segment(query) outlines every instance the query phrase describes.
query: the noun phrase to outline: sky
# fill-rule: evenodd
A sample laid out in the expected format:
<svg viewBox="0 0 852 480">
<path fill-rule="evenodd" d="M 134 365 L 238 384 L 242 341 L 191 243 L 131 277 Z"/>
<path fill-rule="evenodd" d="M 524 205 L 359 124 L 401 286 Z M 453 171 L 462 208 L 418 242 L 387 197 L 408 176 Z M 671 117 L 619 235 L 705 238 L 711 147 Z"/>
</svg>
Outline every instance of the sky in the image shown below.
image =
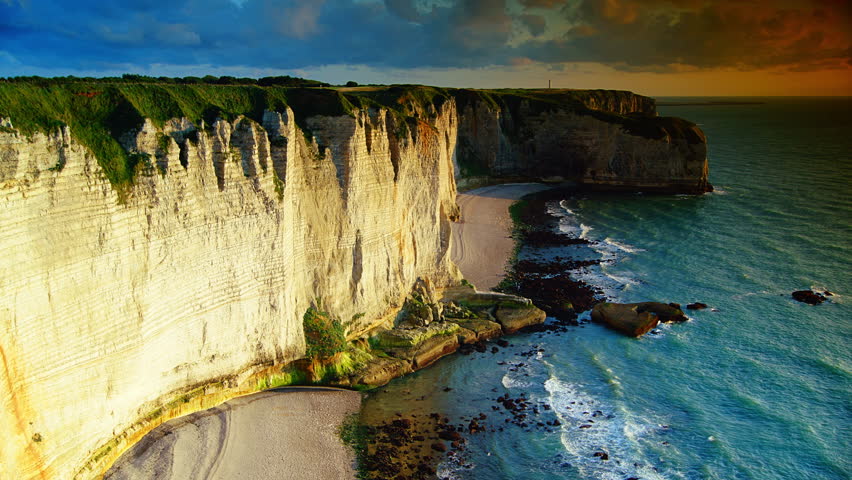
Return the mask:
<svg viewBox="0 0 852 480">
<path fill-rule="evenodd" d="M 158 76 L 232 75 L 252 77 L 294 75 L 333 83 L 418 83 L 452 87 L 497 88 L 559 87 L 624 89 L 655 96 L 852 95 L 852 0 L 169 0 L 0 0 L 0 76 L 39 75 L 109 76 L 130 73 Z"/>
</svg>

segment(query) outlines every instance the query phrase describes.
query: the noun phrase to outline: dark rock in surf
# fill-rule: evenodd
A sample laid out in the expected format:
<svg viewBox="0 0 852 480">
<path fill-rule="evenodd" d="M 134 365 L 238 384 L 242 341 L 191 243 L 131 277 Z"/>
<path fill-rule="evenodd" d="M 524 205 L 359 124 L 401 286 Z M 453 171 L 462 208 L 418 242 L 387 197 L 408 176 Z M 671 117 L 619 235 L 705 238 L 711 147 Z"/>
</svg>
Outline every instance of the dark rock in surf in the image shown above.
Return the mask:
<svg viewBox="0 0 852 480">
<path fill-rule="evenodd" d="M 805 303 L 812 305 L 818 305 L 826 300 L 826 296 L 822 294 L 814 292 L 811 290 L 804 290 L 800 291 L 796 291 L 792 292 L 792 298 L 800 302 Z"/>
<path fill-rule="evenodd" d="M 610 328 L 629 336 L 637 337 L 649 332 L 661 322 L 681 322 L 687 319 L 682 310 L 669 305 L 657 302 L 643 302 L 639 303 L 622 304 L 610 303 L 600 303 L 593 308 L 591 316 L 592 320 L 605 325 Z"/>
<path fill-rule="evenodd" d="M 708 305 L 705 304 L 700 302 L 697 302 L 693 303 L 687 304 L 686 308 L 692 310 L 700 310 L 708 308 Z"/>
<path fill-rule="evenodd" d="M 436 442 L 431 445 L 431 449 L 436 451 L 439 452 L 446 452 L 447 449 L 444 443 L 440 442 Z"/>
</svg>

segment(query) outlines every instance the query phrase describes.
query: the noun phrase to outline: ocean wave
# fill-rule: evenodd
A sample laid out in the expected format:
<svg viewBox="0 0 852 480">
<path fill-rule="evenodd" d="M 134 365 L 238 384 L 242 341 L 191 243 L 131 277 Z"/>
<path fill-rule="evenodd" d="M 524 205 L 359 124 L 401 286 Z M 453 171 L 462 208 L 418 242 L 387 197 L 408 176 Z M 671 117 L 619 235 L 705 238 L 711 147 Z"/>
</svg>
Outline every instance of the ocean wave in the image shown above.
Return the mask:
<svg viewBox="0 0 852 480">
<path fill-rule="evenodd" d="M 579 238 L 579 237 L 582 232 L 580 226 L 576 224 L 568 222 L 560 222 L 558 226 L 558 230 L 563 233 L 571 237 L 575 237 Z"/>
<path fill-rule="evenodd" d="M 593 286 L 602 291 L 605 296 L 613 301 L 619 301 L 625 291 L 631 290 L 633 287 L 643 282 L 633 277 L 630 272 L 620 272 L 616 274 L 608 272 L 607 265 L 598 265 L 596 266 L 591 266 L 585 269 L 572 272 L 572 276 L 577 280 Z"/>
<path fill-rule="evenodd" d="M 816 285 L 811 285 L 810 288 L 812 291 L 822 293 L 826 292 L 830 292 L 832 294 L 826 296 L 827 300 L 833 303 L 844 303 L 844 296 L 828 288 L 823 285 L 818 284 Z"/>
<path fill-rule="evenodd" d="M 623 242 L 619 242 L 609 237 L 604 238 L 604 243 L 624 252 L 629 253 L 636 253 L 645 251 L 644 249 L 633 246 Z"/>
<path fill-rule="evenodd" d="M 525 390 L 532 386 L 531 382 L 527 380 L 524 380 L 520 377 L 523 375 L 513 375 L 510 373 L 506 373 L 502 378 L 501 383 L 505 388 L 510 389 L 520 389 Z"/>
<path fill-rule="evenodd" d="M 570 208 L 568 201 L 562 200 L 557 204 L 549 204 L 548 212 L 559 218 L 558 225 L 558 230 L 562 233 L 575 238 L 585 239 L 591 242 L 588 246 L 593 259 L 598 259 L 605 263 L 615 262 L 629 255 L 634 255 L 646 250 L 608 236 L 601 241 L 595 238 L 593 226 L 582 222 L 576 212 Z M 616 274 L 607 270 L 610 265 L 603 265 L 593 266 L 573 273 L 576 279 L 599 288 L 610 298 L 617 299 L 621 293 L 643 282 L 628 272 L 620 272 Z"/>
<path fill-rule="evenodd" d="M 569 383 L 552 376 L 543 384 L 549 395 L 549 402 L 561 423 L 561 442 L 565 451 L 571 458 L 571 463 L 576 466 L 582 478 L 593 478 L 607 480 L 620 480 L 632 476 L 650 479 L 663 479 L 667 477 L 657 471 L 653 465 L 649 465 L 639 449 L 640 441 L 658 431 L 661 427 L 648 423 L 634 421 L 611 405 L 600 401 L 582 389 L 580 385 Z M 608 457 L 609 461 L 602 461 L 599 452 L 605 453 Z"/>
<path fill-rule="evenodd" d="M 438 465 L 437 472 L 437 478 L 445 480 L 457 480 L 461 478 L 458 474 L 461 470 L 460 466 L 450 463 L 447 459 Z"/>
<path fill-rule="evenodd" d="M 626 289 L 628 287 L 632 285 L 640 285 L 641 281 L 628 276 L 621 275 L 617 275 L 610 273 L 603 268 L 602 272 L 606 277 L 614 282 L 623 286 L 622 289 Z"/>
<path fill-rule="evenodd" d="M 567 201 L 562 199 L 559 203 L 559 205 L 562 209 L 566 213 L 570 215 L 576 215 L 576 213 L 567 206 Z"/>
</svg>

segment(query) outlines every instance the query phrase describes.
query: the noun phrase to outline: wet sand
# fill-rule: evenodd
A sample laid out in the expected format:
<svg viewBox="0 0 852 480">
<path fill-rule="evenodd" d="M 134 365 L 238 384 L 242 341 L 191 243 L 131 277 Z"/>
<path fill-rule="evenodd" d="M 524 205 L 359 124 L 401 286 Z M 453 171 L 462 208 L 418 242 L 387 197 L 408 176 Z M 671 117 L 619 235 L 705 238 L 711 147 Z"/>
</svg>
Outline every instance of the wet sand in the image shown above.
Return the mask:
<svg viewBox="0 0 852 480">
<path fill-rule="evenodd" d="M 457 264 L 465 278 L 469 281 L 480 291 L 490 291 L 504 278 L 506 265 L 514 247 L 514 241 L 511 236 L 512 222 L 508 209 L 515 201 L 527 194 L 549 189 L 550 186 L 532 183 L 489 186 L 458 194 L 457 201 L 461 209 L 461 221 L 452 225 L 451 259 Z"/>
</svg>

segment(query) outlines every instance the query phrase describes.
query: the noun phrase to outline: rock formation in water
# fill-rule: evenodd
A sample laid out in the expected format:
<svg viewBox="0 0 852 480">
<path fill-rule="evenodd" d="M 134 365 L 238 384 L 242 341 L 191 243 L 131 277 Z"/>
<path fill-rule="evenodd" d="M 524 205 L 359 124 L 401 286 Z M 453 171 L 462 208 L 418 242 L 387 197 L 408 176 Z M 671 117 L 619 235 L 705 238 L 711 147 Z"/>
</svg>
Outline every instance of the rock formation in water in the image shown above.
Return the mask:
<svg viewBox="0 0 852 480">
<path fill-rule="evenodd" d="M 650 331 L 660 323 L 680 322 L 687 321 L 686 317 L 681 309 L 672 305 L 656 302 L 647 302 L 620 304 L 604 302 L 594 306 L 591 313 L 592 321 L 603 324 L 614 330 L 629 336 L 638 337 Z"/>
<path fill-rule="evenodd" d="M 827 298 L 827 296 L 833 295 L 829 292 L 819 293 L 821 292 L 815 292 L 811 290 L 801 290 L 799 291 L 794 291 L 791 295 L 793 299 L 800 302 L 812 305 L 817 305 L 823 303 Z"/>
<path fill-rule="evenodd" d="M 349 95 L 326 89 L 283 89 L 251 87 L 67 86 L 47 90 L 0 84 L 0 352 L 0 428 L 5 434 L 0 456 L 0 478 L 91 478 L 100 474 L 126 448 L 163 421 L 281 381 L 281 367 L 306 356 L 305 325 L 313 308 L 328 312 L 347 339 L 365 344 L 369 335 L 392 325 L 416 284 L 428 284 L 434 305 L 443 289 L 462 281 L 448 255 L 450 222 L 457 218 L 455 174 L 469 178 L 471 164 L 491 179 L 559 177 L 609 187 L 701 191 L 707 183 L 703 136 L 695 126 L 669 130 L 670 121 L 653 117 L 653 101 L 633 94 L 597 92 L 543 100 L 523 95 L 401 87 Z M 509 331 L 521 325 L 508 311 L 495 318 Z M 492 334 L 472 319 L 464 330 L 483 337 Z M 424 350 L 413 362 L 430 363 L 434 352 Z M 649 114 L 637 121 L 632 112 Z"/>
</svg>

